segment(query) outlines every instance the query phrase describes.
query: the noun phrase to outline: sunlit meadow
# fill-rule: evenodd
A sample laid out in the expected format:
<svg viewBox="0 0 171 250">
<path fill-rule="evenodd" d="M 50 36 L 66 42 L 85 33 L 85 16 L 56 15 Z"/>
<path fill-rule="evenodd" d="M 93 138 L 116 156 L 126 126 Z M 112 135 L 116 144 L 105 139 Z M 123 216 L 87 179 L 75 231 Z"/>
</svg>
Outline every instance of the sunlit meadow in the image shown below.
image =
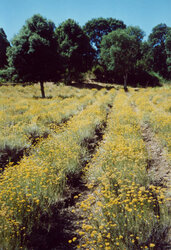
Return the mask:
<svg viewBox="0 0 171 250">
<path fill-rule="evenodd" d="M 57 86 L 50 84 L 45 87 L 48 98 L 44 99 L 39 98 L 39 90 L 36 85 L 30 86 L 0 87 L 0 166 L 2 170 L 0 176 L 0 246 L 4 249 L 15 249 L 24 248 L 30 233 L 35 224 L 38 224 L 43 213 L 48 213 L 50 206 L 57 203 L 65 195 L 68 179 L 72 178 L 81 172 L 89 190 L 88 196 L 82 199 L 77 205 L 83 218 L 78 231 L 79 239 L 78 249 L 144 249 L 154 249 L 163 231 L 168 225 L 168 211 L 165 201 L 165 194 L 168 189 L 154 184 L 148 174 L 147 169 L 148 154 L 142 136 L 141 126 L 143 122 L 148 122 L 161 145 L 166 151 L 166 157 L 169 163 L 171 145 L 169 140 L 170 132 L 170 108 L 169 103 L 170 87 L 164 87 L 156 89 L 147 89 L 136 92 L 132 88 L 128 94 L 121 90 L 112 89 L 108 91 L 104 88 L 100 90 L 79 89 L 65 86 Z M 89 154 L 84 140 L 93 137 L 97 128 L 103 129 L 104 122 L 106 126 L 101 143 L 97 146 L 94 155 L 83 170 L 82 159 Z M 75 238 L 67 242 L 72 246 L 75 242 Z M 21 149 L 23 153 L 18 158 L 17 154 Z"/>
<path fill-rule="evenodd" d="M 128 96 L 120 91 L 114 101 L 112 110 L 108 119 L 108 124 L 104 139 L 89 165 L 88 163 L 85 174 L 89 182 L 88 187 L 92 190 L 87 199 L 78 204 L 82 210 L 84 215 L 86 212 L 88 219 L 85 219 L 81 225 L 82 229 L 77 231 L 82 237 L 81 243 L 77 247 L 81 249 L 88 249 L 92 247 L 96 249 L 151 249 L 155 247 L 160 240 L 163 231 L 168 223 L 167 209 L 165 205 L 165 189 L 159 186 L 153 185 L 152 181 L 147 174 L 147 152 L 141 134 L 141 124 L 143 119 L 148 116 L 153 126 L 152 127 L 157 136 L 161 136 L 165 130 L 165 134 L 160 138 L 168 143 L 169 130 L 167 129 L 169 116 L 166 120 L 166 115 L 164 112 L 163 105 L 167 113 L 166 102 L 162 98 L 163 92 L 167 99 L 168 94 L 164 89 L 158 93 L 162 105 L 158 107 L 152 107 L 147 101 L 152 94 L 156 94 L 151 90 L 147 90 L 137 94 L 131 93 Z M 133 94 L 134 100 L 141 112 L 136 112 L 135 106 L 132 105 Z M 155 113 L 150 110 L 155 108 Z M 159 131 L 155 128 L 160 127 Z"/>
</svg>

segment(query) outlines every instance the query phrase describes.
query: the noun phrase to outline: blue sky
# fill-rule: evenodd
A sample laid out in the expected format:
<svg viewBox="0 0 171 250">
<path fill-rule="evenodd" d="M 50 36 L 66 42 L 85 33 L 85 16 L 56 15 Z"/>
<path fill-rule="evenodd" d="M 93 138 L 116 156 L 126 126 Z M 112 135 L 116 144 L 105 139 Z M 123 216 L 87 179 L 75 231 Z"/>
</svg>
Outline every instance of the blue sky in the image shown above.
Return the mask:
<svg viewBox="0 0 171 250">
<path fill-rule="evenodd" d="M 17 34 L 22 26 L 24 25 L 26 19 L 30 18 L 33 15 L 38 13 L 47 18 L 52 20 L 55 24 L 57 26 L 66 19 L 71 18 L 78 22 L 82 26 L 89 20 L 93 18 L 102 17 L 106 18 L 110 17 L 122 20 L 127 25 L 137 25 L 144 30 L 147 36 L 148 36 L 151 31 L 153 27 L 160 23 L 165 23 L 169 26 L 171 26 L 171 0 L 0 0 L 0 27 L 2 27 L 7 35 L 8 39 L 11 40 L 15 34 Z"/>
</svg>

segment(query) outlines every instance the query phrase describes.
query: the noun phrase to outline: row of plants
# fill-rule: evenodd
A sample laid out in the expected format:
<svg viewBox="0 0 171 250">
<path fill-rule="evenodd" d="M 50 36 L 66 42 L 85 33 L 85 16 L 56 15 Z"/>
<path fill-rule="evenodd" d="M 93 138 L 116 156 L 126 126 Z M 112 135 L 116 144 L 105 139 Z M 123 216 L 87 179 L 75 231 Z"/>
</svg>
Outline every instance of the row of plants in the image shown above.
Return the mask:
<svg viewBox="0 0 171 250">
<path fill-rule="evenodd" d="M 6 86 L 5 84 L 1 86 L 0 87 L 0 98 L 4 99 L 3 98 L 8 99 L 12 97 L 15 98 L 15 101 L 22 97 L 22 98 L 29 99 L 41 99 L 40 92 L 40 88 L 38 84 L 25 83 L 21 84 L 17 83 L 16 84 L 6 83 Z M 54 84 L 50 82 L 46 82 L 44 87 L 46 92 L 47 97 L 45 98 L 50 99 L 60 97 L 63 99 L 76 96 L 79 98 L 91 92 L 91 90 L 84 88 L 76 88 L 71 86 L 67 86 L 62 83 L 56 84 Z"/>
<path fill-rule="evenodd" d="M 78 249 L 125 249 L 152 249 L 159 246 L 164 231 L 168 224 L 167 210 L 165 203 L 164 189 L 153 184 L 146 171 L 147 163 L 147 154 L 144 142 L 142 138 L 140 122 L 141 114 L 135 112 L 132 107 L 128 96 L 121 90 L 114 100 L 113 107 L 108 119 L 107 128 L 102 141 L 97 152 L 90 163 L 86 166 L 85 173 L 85 178 L 89 181 L 88 186 L 90 193 L 85 200 L 78 203 L 78 205 L 82 211 L 83 220 L 81 223 L 80 228 L 77 232 L 81 238 Z M 74 244 L 74 239 L 70 239 L 70 245 Z M 140 94 L 137 99 L 142 95 Z"/>
<path fill-rule="evenodd" d="M 16 97 L 11 97 L 7 99 L 5 97 L 0 99 L 0 135 L 1 139 L 0 146 L 0 163 L 2 164 L 1 168 L 3 168 L 10 160 L 15 162 L 23 155 L 23 151 L 28 150 L 32 144 L 36 142 L 40 137 L 46 137 L 53 132 L 54 128 L 61 123 L 67 121 L 71 117 L 75 115 L 82 110 L 88 105 L 93 103 L 96 99 L 96 90 L 89 91 L 87 90 L 81 91 L 72 96 L 73 90 L 66 92 L 69 98 L 61 98 L 58 94 L 55 98 L 49 99 L 37 99 L 21 97 L 23 95 L 23 92 L 21 92 L 21 96 L 18 93 L 18 98 L 16 101 Z M 62 96 L 62 89 L 60 92 L 60 96 Z"/>
<path fill-rule="evenodd" d="M 171 143 L 170 139 L 171 133 L 171 122 L 170 105 L 169 101 L 170 95 L 170 86 L 166 86 L 161 89 L 156 89 L 144 90 L 142 95 L 136 94 L 133 95 L 133 100 L 138 107 L 141 113 L 142 119 L 142 121 L 151 127 L 155 134 L 155 136 L 159 143 L 161 147 L 165 149 L 166 156 L 170 161 L 171 157 Z"/>
<path fill-rule="evenodd" d="M 25 156 L 17 165 L 8 167 L 0 177 L 1 180 L 0 185 L 0 245 L 5 249 L 17 249 L 25 245 L 34 226 L 38 225 L 42 214 L 47 214 L 51 205 L 57 203 L 61 198 L 66 187 L 68 178 L 70 178 L 81 171 L 81 158 L 83 158 L 86 153 L 86 149 L 83 142 L 85 138 L 93 137 L 96 127 L 103 126 L 108 110 L 108 105 L 111 104 L 116 92 L 113 89 L 106 94 L 106 90 L 101 90 L 96 96 L 96 100 L 93 104 L 89 105 L 83 110 L 69 120 L 67 123 L 55 128 L 55 133 L 50 134 L 46 140 L 40 140 L 38 144 L 32 148 L 32 151 L 29 156 Z"/>
</svg>

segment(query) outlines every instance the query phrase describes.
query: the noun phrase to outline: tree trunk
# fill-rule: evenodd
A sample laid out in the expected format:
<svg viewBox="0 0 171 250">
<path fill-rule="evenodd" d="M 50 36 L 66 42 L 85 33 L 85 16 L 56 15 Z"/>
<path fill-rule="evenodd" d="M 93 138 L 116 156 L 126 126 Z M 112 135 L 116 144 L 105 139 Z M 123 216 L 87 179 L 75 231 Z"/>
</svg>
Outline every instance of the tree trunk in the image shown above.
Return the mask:
<svg viewBox="0 0 171 250">
<path fill-rule="evenodd" d="M 127 78 L 128 74 L 126 73 L 125 72 L 124 79 L 124 89 L 127 93 L 128 90 L 127 85 Z"/>
<path fill-rule="evenodd" d="M 42 98 L 45 98 L 44 83 L 43 81 L 40 81 L 40 86 L 41 90 Z"/>
</svg>

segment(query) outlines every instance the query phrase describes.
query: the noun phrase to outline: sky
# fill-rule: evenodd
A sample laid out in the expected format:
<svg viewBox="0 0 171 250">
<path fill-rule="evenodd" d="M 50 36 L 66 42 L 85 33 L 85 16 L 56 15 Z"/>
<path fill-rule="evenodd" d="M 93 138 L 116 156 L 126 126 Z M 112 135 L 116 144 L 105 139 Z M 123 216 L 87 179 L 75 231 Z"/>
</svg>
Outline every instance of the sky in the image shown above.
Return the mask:
<svg viewBox="0 0 171 250">
<path fill-rule="evenodd" d="M 57 27 L 61 23 L 69 18 L 73 19 L 82 26 L 89 20 L 93 18 L 103 17 L 105 18 L 110 17 L 118 19 L 123 21 L 127 25 L 139 26 L 146 34 L 145 40 L 151 32 L 153 27 L 161 23 L 165 23 L 166 25 L 171 27 L 171 0 L 0 0 L 0 27 L 3 28 L 10 42 L 14 35 L 18 33 L 21 28 L 25 23 L 26 20 L 35 14 L 40 14 L 48 19 L 52 20 Z"/>
</svg>

